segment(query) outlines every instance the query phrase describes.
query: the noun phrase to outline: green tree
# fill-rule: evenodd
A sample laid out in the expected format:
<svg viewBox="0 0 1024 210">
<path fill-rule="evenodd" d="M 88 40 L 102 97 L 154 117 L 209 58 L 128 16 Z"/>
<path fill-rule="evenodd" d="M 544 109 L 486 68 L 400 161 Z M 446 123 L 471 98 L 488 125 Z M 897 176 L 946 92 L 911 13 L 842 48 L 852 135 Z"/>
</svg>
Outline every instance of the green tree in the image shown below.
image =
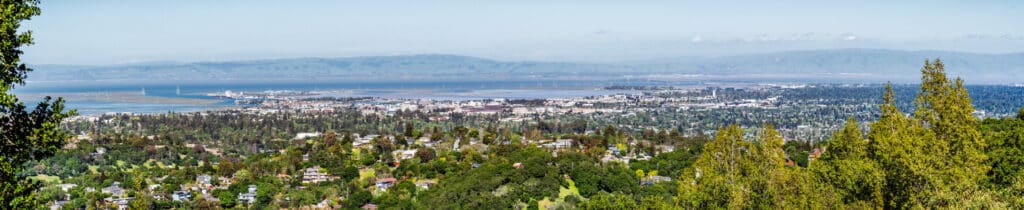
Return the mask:
<svg viewBox="0 0 1024 210">
<path fill-rule="evenodd" d="M 821 191 L 802 168 L 788 168 L 784 166 L 785 155 L 783 149 L 783 140 L 779 132 L 770 125 L 763 126 L 754 140 L 744 140 L 744 131 L 735 125 L 718 130 L 713 141 L 705 145 L 704 150 L 692 168 L 688 168 L 681 174 L 676 203 L 679 207 L 690 209 L 713 209 L 717 208 L 744 209 L 752 208 L 757 209 L 810 209 L 827 207 L 829 203 L 820 197 L 832 197 L 825 191 Z"/>
<path fill-rule="evenodd" d="M 1024 178 L 1024 120 L 1016 119 L 999 119 L 1001 120 L 987 119 L 982 125 L 986 138 L 989 142 L 990 146 L 988 151 L 989 159 L 992 168 L 989 172 L 991 183 L 999 187 L 1009 187 L 1016 178 Z"/>
<path fill-rule="evenodd" d="M 1016 117 L 1020 120 L 1024 120 L 1024 108 L 1020 108 L 1017 113 Z"/>
<path fill-rule="evenodd" d="M 928 144 L 934 135 L 914 119 L 903 114 L 895 105 L 895 94 L 890 84 L 886 84 L 883 101 L 880 107 L 881 115 L 879 119 L 870 125 L 868 147 L 869 157 L 878 163 L 885 175 L 885 180 L 882 189 L 883 204 L 888 208 L 898 208 L 921 207 L 927 197 L 928 188 L 934 187 L 933 174 L 930 164 L 942 162 L 927 153 L 935 148 L 929 148 L 935 144 Z"/>
<path fill-rule="evenodd" d="M 617 193 L 601 193 L 591 198 L 587 201 L 582 203 L 578 206 L 581 209 L 593 210 L 612 209 L 641 209 L 641 206 L 630 196 Z M 646 208 L 655 209 L 659 209 L 660 206 L 643 206 Z"/>
<path fill-rule="evenodd" d="M 986 161 L 987 157 L 985 153 L 986 143 L 979 130 L 977 118 L 973 116 L 974 109 L 967 91 L 961 79 L 949 80 L 945 73 L 944 64 L 937 58 L 934 62 L 926 61 L 922 70 L 921 88 L 914 102 L 916 109 L 913 116 L 906 116 L 896 108 L 894 96 L 891 85 L 887 85 L 881 106 L 881 117 L 872 125 L 868 136 L 870 140 L 868 144 L 869 156 L 878 163 L 885 175 L 885 180 L 882 190 L 883 202 L 886 208 L 999 208 L 1005 203 L 995 198 L 994 194 L 980 185 L 991 166 Z"/>
<path fill-rule="evenodd" d="M 844 203 L 857 208 L 879 208 L 883 207 L 882 188 L 884 176 L 877 163 L 868 158 L 867 141 L 862 137 L 862 133 L 855 119 L 849 118 L 842 130 L 836 132 L 828 143 L 827 151 L 816 161 L 811 163 L 810 168 L 815 178 L 827 185 L 830 185 L 841 198 Z"/>
<path fill-rule="evenodd" d="M 42 159 L 51 156 L 66 143 L 67 134 L 58 128 L 61 121 L 76 112 L 72 111 L 64 112 L 64 100 L 60 98 L 53 100 L 48 96 L 31 111 L 11 92 L 15 85 L 23 85 L 28 72 L 33 71 L 20 61 L 21 47 L 32 44 L 31 31 L 19 32 L 20 23 L 40 14 L 37 0 L 1 0 L 0 7 L 0 56 L 0 89 L 3 93 L 0 97 L 0 207 L 7 209 L 28 209 L 38 205 L 33 192 L 41 186 L 38 182 L 27 179 L 20 174 L 25 168 L 24 164 L 30 161 Z"/>
<path fill-rule="evenodd" d="M 679 190 L 679 194 L 676 199 L 678 204 L 686 208 L 724 208 L 728 207 L 737 208 L 742 207 L 746 201 L 749 194 L 742 182 L 744 181 L 741 172 L 744 156 L 749 150 L 748 142 L 743 140 L 743 132 L 737 125 L 732 125 L 718 130 L 713 141 L 705 145 L 703 152 L 692 168 L 682 174 Z"/>
<path fill-rule="evenodd" d="M 215 190 L 215 193 L 220 203 L 220 206 L 224 208 L 229 208 L 234 207 L 237 203 L 237 193 L 233 192 L 229 190 Z"/>
<path fill-rule="evenodd" d="M 129 204 L 129 209 L 153 209 L 153 205 L 154 201 L 152 197 L 148 195 L 139 195 L 141 196 L 136 196 L 134 200 L 132 200 Z"/>
<path fill-rule="evenodd" d="M 784 143 L 780 133 L 769 124 L 762 127 L 754 141 L 749 145 L 752 152 L 748 155 L 744 156 L 742 163 L 743 168 L 741 174 L 745 177 L 744 181 L 750 193 L 748 198 L 750 207 L 780 207 L 785 206 L 787 196 L 779 187 L 781 183 L 788 178 L 784 167 L 785 161 L 785 155 L 782 147 Z"/>
<path fill-rule="evenodd" d="M 935 134 L 935 144 L 939 144 L 932 153 L 943 156 L 949 164 L 940 166 L 945 180 L 956 190 L 975 188 L 990 168 L 984 163 L 986 156 L 984 152 L 985 142 L 978 128 L 978 119 L 972 114 L 975 110 L 970 97 L 960 78 L 950 81 L 945 72 L 944 65 L 941 60 L 937 59 L 932 62 L 926 61 L 922 73 L 921 89 L 915 100 L 916 109 L 914 115 L 918 119 Z"/>
</svg>

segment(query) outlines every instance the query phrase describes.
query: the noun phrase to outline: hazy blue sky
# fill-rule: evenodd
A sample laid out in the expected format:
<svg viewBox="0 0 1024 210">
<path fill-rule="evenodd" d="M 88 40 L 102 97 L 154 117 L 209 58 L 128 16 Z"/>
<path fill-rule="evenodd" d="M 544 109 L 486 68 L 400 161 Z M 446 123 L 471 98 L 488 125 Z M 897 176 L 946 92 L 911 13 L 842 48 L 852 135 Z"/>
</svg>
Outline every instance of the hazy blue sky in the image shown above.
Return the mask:
<svg viewBox="0 0 1024 210">
<path fill-rule="evenodd" d="M 25 25 L 34 32 L 37 44 L 26 49 L 25 61 L 38 64 L 103 64 L 160 61 L 200 61 L 300 57 L 330 57 L 433 53 L 458 54 L 510 60 L 579 61 L 618 61 L 700 55 L 718 55 L 787 50 L 847 48 L 882 48 L 916 50 L 950 50 L 991 53 L 1024 52 L 1024 1 L 721 1 L 707 2 L 659 1 L 508 1 L 103 1 L 44 1 L 42 14 Z"/>
</svg>

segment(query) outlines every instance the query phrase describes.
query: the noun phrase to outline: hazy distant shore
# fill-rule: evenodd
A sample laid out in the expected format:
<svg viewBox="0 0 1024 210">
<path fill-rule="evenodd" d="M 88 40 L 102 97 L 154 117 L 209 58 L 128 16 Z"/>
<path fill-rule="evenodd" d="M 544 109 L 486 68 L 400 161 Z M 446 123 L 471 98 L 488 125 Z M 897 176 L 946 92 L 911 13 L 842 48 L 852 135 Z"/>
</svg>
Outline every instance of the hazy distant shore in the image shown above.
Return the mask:
<svg viewBox="0 0 1024 210">
<path fill-rule="evenodd" d="M 68 93 L 23 93 L 18 95 L 22 98 L 33 99 L 40 99 L 46 96 L 61 97 L 68 101 L 91 102 L 133 103 L 162 104 L 175 104 L 198 105 L 208 105 L 217 103 L 222 101 L 209 99 L 183 98 L 177 98 L 153 96 L 144 95 L 140 92 L 84 92 L 76 93 L 70 92 Z"/>
</svg>

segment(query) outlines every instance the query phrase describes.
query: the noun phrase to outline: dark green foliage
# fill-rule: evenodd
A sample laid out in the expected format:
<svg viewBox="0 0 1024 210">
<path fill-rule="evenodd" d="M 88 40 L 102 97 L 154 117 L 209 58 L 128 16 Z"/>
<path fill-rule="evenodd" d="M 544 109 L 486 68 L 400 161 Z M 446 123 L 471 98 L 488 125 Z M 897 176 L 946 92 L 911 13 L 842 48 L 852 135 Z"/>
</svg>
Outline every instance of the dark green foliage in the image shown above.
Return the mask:
<svg viewBox="0 0 1024 210">
<path fill-rule="evenodd" d="M 220 206 L 225 208 L 229 208 L 233 207 L 238 204 L 237 203 L 237 193 L 235 193 L 229 190 L 215 190 L 215 194 L 219 200 L 220 202 Z"/>
<path fill-rule="evenodd" d="M 987 152 L 990 158 L 988 162 L 990 163 L 992 168 L 988 174 L 992 183 L 1001 188 L 1011 186 L 1014 182 L 1024 178 L 1024 120 L 1018 119 L 986 119 L 981 126 L 989 145 Z"/>
<path fill-rule="evenodd" d="M 641 206 L 632 198 L 632 196 L 616 193 L 602 193 L 592 197 L 587 201 L 580 204 L 579 207 L 581 209 L 596 210 L 601 210 L 608 209 L 606 210 L 619 209 L 640 209 Z M 652 208 L 658 208 L 655 206 L 646 206 Z"/>
<path fill-rule="evenodd" d="M 41 186 L 38 182 L 26 179 L 22 173 L 27 162 L 42 159 L 51 156 L 64 145 L 69 136 L 58 127 L 63 119 L 76 114 L 73 110 L 65 113 L 63 98 L 53 100 L 48 96 L 31 110 L 10 91 L 17 85 L 23 85 L 27 74 L 33 70 L 20 61 L 21 47 L 33 44 L 31 31 L 19 32 L 21 22 L 41 13 L 36 0 L 4 0 L 0 6 L 0 57 L 0 108 L 0 208 L 9 209 L 24 209 L 34 207 L 38 204 L 33 192 Z"/>
<path fill-rule="evenodd" d="M 682 170 L 692 165 L 699 155 L 703 144 L 704 143 L 695 143 L 689 147 L 676 147 L 675 151 L 662 153 L 653 157 L 649 160 L 643 161 L 644 160 L 630 162 L 630 168 L 639 169 L 646 171 L 657 170 L 662 176 L 677 177 Z"/>
<path fill-rule="evenodd" d="M 807 168 L 808 164 L 808 157 L 809 153 L 812 149 L 811 143 L 806 141 L 792 140 L 787 140 L 783 146 L 783 149 L 787 155 L 788 159 L 793 161 L 798 166 Z"/>
<path fill-rule="evenodd" d="M 439 187 L 428 190 L 421 198 L 421 205 L 442 209 L 482 209 L 507 208 L 521 202 L 537 201 L 545 197 L 552 197 L 557 195 L 559 186 L 563 185 L 557 168 L 553 166 L 554 158 L 546 150 L 530 147 L 526 147 L 501 158 L 490 160 L 479 167 L 465 172 L 453 175 L 456 179 L 444 179 L 439 183 Z M 522 168 L 513 168 L 516 163 L 522 164 Z"/>
</svg>

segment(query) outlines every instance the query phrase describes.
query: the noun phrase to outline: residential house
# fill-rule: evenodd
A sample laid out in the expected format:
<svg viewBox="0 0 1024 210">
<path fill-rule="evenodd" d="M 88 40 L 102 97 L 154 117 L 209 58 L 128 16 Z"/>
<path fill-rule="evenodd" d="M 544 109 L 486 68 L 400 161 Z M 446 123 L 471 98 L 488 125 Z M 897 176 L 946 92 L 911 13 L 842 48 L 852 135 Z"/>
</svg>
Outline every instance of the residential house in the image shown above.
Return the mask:
<svg viewBox="0 0 1024 210">
<path fill-rule="evenodd" d="M 230 178 L 223 176 L 219 176 L 217 179 L 218 182 L 220 182 L 220 186 L 225 187 L 232 184 L 232 178 Z"/>
<path fill-rule="evenodd" d="M 64 205 L 70 202 L 71 201 L 63 200 L 61 201 L 55 201 L 50 207 L 51 210 L 59 210 L 63 209 L 63 205 Z"/>
<path fill-rule="evenodd" d="M 629 163 L 629 159 L 624 158 L 620 158 L 610 154 L 606 154 L 601 160 L 603 163 L 614 162 L 620 162 L 628 164 Z"/>
<path fill-rule="evenodd" d="M 57 185 L 63 190 L 61 191 L 67 192 L 72 188 L 77 187 L 77 184 L 59 184 L 61 185 Z"/>
<path fill-rule="evenodd" d="M 420 181 L 416 181 L 414 184 L 418 187 L 422 188 L 423 189 L 429 189 L 431 185 L 432 186 L 436 184 L 436 181 L 426 180 L 422 180 Z"/>
<path fill-rule="evenodd" d="M 413 149 L 409 149 L 411 150 L 400 150 L 395 152 L 398 153 L 399 153 L 399 160 L 402 160 L 414 158 L 416 154 L 417 150 Z"/>
<path fill-rule="evenodd" d="M 191 192 L 187 191 L 174 191 L 172 194 L 172 199 L 173 201 L 182 202 L 187 202 L 190 198 L 191 200 Z"/>
<path fill-rule="evenodd" d="M 421 145 L 428 148 L 436 148 L 439 143 L 435 141 L 426 141 L 421 143 Z"/>
<path fill-rule="evenodd" d="M 249 185 L 248 187 L 248 191 L 245 193 L 239 193 L 238 198 L 238 202 L 242 203 L 251 204 L 255 203 L 256 202 L 256 198 L 257 186 L 255 185 Z"/>
<path fill-rule="evenodd" d="M 91 153 L 91 157 L 92 156 L 95 158 L 102 158 L 102 157 L 106 152 L 106 148 L 101 147 L 97 147 L 95 150 L 95 152 Z"/>
<path fill-rule="evenodd" d="M 299 134 L 298 132 L 294 138 L 296 140 L 301 140 L 313 137 L 318 137 L 322 134 L 319 132 L 300 132 Z"/>
<path fill-rule="evenodd" d="M 543 147 L 550 149 L 562 149 L 571 148 L 573 145 L 573 140 L 571 139 L 560 139 L 553 142 L 544 144 Z"/>
<path fill-rule="evenodd" d="M 675 150 L 675 146 L 669 145 L 660 145 L 656 146 L 659 153 L 667 153 L 672 152 Z"/>
<path fill-rule="evenodd" d="M 622 151 L 616 146 L 608 146 L 607 149 L 607 151 L 611 153 L 612 155 L 616 155 L 616 156 L 620 155 Z"/>
<path fill-rule="evenodd" d="M 125 196 L 125 191 L 123 188 L 119 187 L 120 183 L 118 182 L 114 182 L 111 186 L 104 188 L 101 189 L 101 192 L 108 194 L 111 194 L 112 197 L 115 197 L 120 198 Z"/>
<path fill-rule="evenodd" d="M 201 174 L 203 175 L 197 175 L 196 178 L 196 184 L 200 186 L 201 187 L 207 187 L 212 185 L 212 176 L 205 174 Z"/>
<path fill-rule="evenodd" d="M 333 178 L 328 174 L 324 172 L 321 172 L 321 168 L 318 166 L 312 166 L 314 167 L 307 168 L 304 170 L 302 183 L 317 183 L 332 180 Z"/>
<path fill-rule="evenodd" d="M 130 197 L 126 198 L 105 198 L 104 201 L 110 203 L 116 204 L 118 210 L 124 210 L 128 209 L 129 203 L 134 199 Z"/>
<path fill-rule="evenodd" d="M 809 153 L 808 158 L 808 160 L 812 161 L 817 159 L 821 157 L 823 155 L 824 151 L 823 149 L 819 148 L 815 148 Z"/>
<path fill-rule="evenodd" d="M 376 184 L 376 188 L 383 191 L 386 191 L 389 187 L 394 186 L 397 182 L 398 181 L 394 178 L 380 178 L 382 179 L 377 179 Z"/>
<path fill-rule="evenodd" d="M 379 137 L 379 135 L 364 135 L 366 136 L 361 136 L 356 139 L 352 142 L 353 146 L 354 147 L 359 148 L 363 146 L 369 146 L 369 143 L 375 138 Z"/>
<path fill-rule="evenodd" d="M 641 185 L 648 186 L 654 185 L 654 184 L 662 182 L 668 182 L 672 180 L 670 177 L 662 176 L 648 176 L 641 180 Z"/>
</svg>

